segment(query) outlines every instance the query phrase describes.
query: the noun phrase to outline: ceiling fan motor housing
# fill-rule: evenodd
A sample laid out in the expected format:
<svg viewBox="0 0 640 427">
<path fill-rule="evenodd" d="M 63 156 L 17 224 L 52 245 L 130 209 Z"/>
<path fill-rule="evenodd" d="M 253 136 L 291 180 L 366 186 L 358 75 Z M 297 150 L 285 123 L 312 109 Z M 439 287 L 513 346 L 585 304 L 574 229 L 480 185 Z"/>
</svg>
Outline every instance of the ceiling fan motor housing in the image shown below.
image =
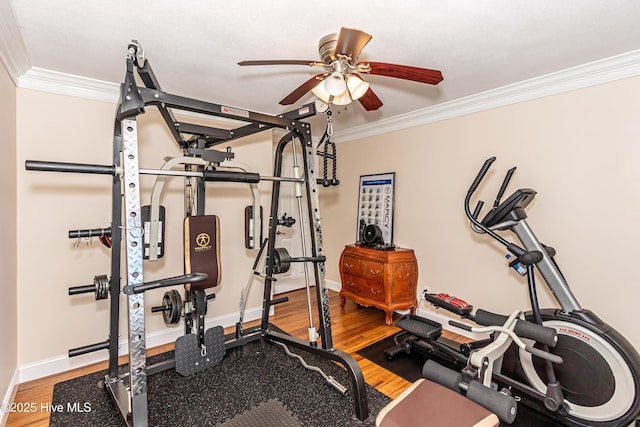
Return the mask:
<svg viewBox="0 0 640 427">
<path fill-rule="evenodd" d="M 336 60 L 335 51 L 338 38 L 338 33 L 331 33 L 321 38 L 319 42 L 319 54 L 321 59 L 325 64 L 329 64 Z"/>
</svg>

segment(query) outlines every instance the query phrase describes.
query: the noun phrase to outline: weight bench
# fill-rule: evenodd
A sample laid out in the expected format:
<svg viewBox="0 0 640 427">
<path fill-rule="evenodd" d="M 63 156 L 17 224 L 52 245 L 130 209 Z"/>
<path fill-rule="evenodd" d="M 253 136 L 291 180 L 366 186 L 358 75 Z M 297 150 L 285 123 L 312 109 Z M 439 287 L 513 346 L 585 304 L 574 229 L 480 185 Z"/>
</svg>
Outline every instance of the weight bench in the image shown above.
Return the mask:
<svg viewBox="0 0 640 427">
<path fill-rule="evenodd" d="M 459 427 L 495 427 L 499 425 L 499 420 L 495 414 L 463 396 L 441 385 L 426 379 L 422 378 L 415 382 L 398 397 L 381 410 L 376 419 L 376 427 L 403 427 L 426 426 Z"/>
<path fill-rule="evenodd" d="M 196 334 L 187 333 L 176 340 L 175 349 L 176 372 L 184 376 L 188 376 L 219 364 L 225 356 L 225 345 L 224 330 L 222 326 L 211 327 L 205 331 L 205 316 L 207 309 L 207 302 L 214 294 L 206 295 L 206 289 L 218 286 L 221 280 L 220 257 L 219 218 L 215 215 L 202 215 L 185 217 L 184 227 L 185 274 L 204 273 L 208 276 L 206 280 L 185 284 L 185 289 L 191 296 L 194 308 L 184 314 L 188 332 L 193 321 L 192 314 L 197 317 Z"/>
<path fill-rule="evenodd" d="M 501 421 L 496 414 L 484 406 L 489 406 L 496 409 L 504 421 L 510 424 L 515 418 L 516 412 L 515 401 L 507 396 L 501 397 L 497 391 L 487 388 L 477 381 L 472 381 L 469 385 L 466 396 L 462 394 L 458 385 L 461 381 L 461 374 L 444 367 L 432 360 L 428 360 L 423 369 L 423 378 L 416 381 L 399 396 L 382 409 L 376 419 L 376 427 L 412 427 L 416 426 L 453 427 L 498 427 Z"/>
</svg>

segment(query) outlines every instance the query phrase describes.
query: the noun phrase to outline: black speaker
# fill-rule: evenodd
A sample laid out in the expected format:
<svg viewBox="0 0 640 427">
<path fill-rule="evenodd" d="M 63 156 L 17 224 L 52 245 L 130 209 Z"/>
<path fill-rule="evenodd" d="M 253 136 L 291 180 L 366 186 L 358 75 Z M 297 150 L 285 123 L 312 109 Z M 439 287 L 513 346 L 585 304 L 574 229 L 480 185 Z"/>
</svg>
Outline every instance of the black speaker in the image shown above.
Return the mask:
<svg viewBox="0 0 640 427">
<path fill-rule="evenodd" d="M 384 244 L 382 233 L 382 230 L 376 224 L 370 224 L 365 226 L 363 233 L 363 244 L 367 246 L 373 246 L 380 245 Z"/>
</svg>

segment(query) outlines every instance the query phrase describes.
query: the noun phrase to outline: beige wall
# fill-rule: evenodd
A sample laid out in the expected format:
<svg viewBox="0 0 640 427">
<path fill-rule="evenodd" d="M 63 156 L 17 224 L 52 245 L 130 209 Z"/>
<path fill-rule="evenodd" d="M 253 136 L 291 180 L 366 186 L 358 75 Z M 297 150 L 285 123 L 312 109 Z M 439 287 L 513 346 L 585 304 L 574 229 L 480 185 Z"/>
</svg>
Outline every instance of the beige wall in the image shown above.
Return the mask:
<svg viewBox="0 0 640 427">
<path fill-rule="evenodd" d="M 419 292 L 426 287 L 461 297 L 478 307 L 503 312 L 528 306 L 526 282 L 505 266 L 504 251 L 487 237 L 470 232 L 463 210 L 463 202 L 467 189 L 485 159 L 494 155 L 498 158 L 481 189 L 482 200 L 492 203 L 506 170 L 514 165 L 518 167 L 510 188 L 529 187 L 538 190 L 538 197 L 528 209 L 529 223 L 543 243 L 558 249 L 557 260 L 583 307 L 591 309 L 626 336 L 636 348 L 640 348 L 640 333 L 634 307 L 640 299 L 640 287 L 635 266 L 640 230 L 640 78 L 631 78 L 382 135 L 338 145 L 341 187 L 322 192 L 322 214 L 328 278 L 339 281 L 338 258 L 343 246 L 355 240 L 358 181 L 360 175 L 396 171 L 395 244 L 415 249 L 419 265 Z M 541 304 L 546 307 L 551 302 L 549 292 L 541 292 Z"/>
<path fill-rule="evenodd" d="M 108 300 L 96 301 L 91 293 L 68 297 L 67 287 L 90 284 L 96 274 L 110 274 L 110 251 L 94 239 L 91 247 L 83 240 L 78 248 L 74 248 L 74 241 L 67 238 L 68 230 L 107 227 L 111 221 L 111 180 L 110 176 L 68 174 L 24 171 L 24 160 L 41 160 L 101 164 L 111 164 L 113 119 L 115 104 L 21 89 L 18 93 L 18 229 L 19 240 L 18 247 L 18 335 L 18 364 L 25 365 L 65 355 L 68 349 L 105 340 L 108 335 Z M 221 223 L 221 238 L 222 284 L 216 291 L 217 298 L 209 303 L 208 319 L 237 314 L 241 288 L 246 284 L 256 252 L 244 249 L 243 208 L 250 203 L 249 186 L 238 184 L 212 184 L 207 187 L 207 214 L 219 214 Z M 145 262 L 144 280 L 148 281 L 182 274 L 182 226 L 184 207 L 181 177 L 167 180 L 161 201 L 167 210 L 166 256 L 156 263 Z M 166 156 L 177 156 L 181 154 L 155 110 L 150 108 L 148 113 L 139 117 L 140 168 L 160 168 Z M 246 163 L 248 169 L 266 175 L 271 175 L 272 140 L 270 131 L 232 143 L 237 161 Z M 160 314 L 150 314 L 150 306 L 160 304 L 165 289 L 146 293 L 147 336 L 167 331 Z M 154 178 L 145 175 L 141 179 L 143 204 L 148 204 Z M 262 288 L 256 283 L 249 301 L 249 308 L 261 307 Z M 260 183 L 262 204 L 268 213 L 270 185 Z M 121 327 L 126 328 L 126 307 L 121 318 Z"/>
<path fill-rule="evenodd" d="M 0 65 L 0 186 L 1 190 L 0 217 L 0 270 L 2 277 L 0 281 L 0 294 L 2 295 L 3 307 L 0 311 L 0 342 L 2 343 L 0 353 L 0 398 L 4 398 L 17 365 L 17 318 L 16 297 L 17 281 L 16 274 L 17 262 L 15 246 L 17 242 L 16 231 L 16 89 L 4 67 Z"/>
<path fill-rule="evenodd" d="M 358 177 L 363 174 L 396 171 L 395 244 L 415 249 L 420 269 L 419 290 L 428 287 L 465 298 L 478 307 L 504 312 L 527 305 L 526 284 L 505 266 L 503 250 L 488 240 L 469 231 L 462 208 L 466 190 L 485 158 L 495 155 L 499 158 L 481 191 L 484 200 L 492 202 L 504 172 L 513 165 L 519 166 L 510 188 L 534 187 L 540 194 L 529 210 L 530 223 L 542 241 L 558 250 L 557 258 L 583 307 L 591 308 L 640 347 L 640 334 L 624 301 L 637 301 L 640 295 L 633 270 L 628 266 L 639 236 L 640 203 L 635 195 L 639 194 L 640 123 L 638 119 L 640 78 L 632 78 L 338 145 L 341 186 L 321 189 L 321 211 L 328 280 L 339 281 L 338 258 L 343 246 L 355 240 Z M 109 273 L 109 251 L 94 241 L 92 248 L 83 243 L 78 249 L 66 236 L 69 229 L 109 226 L 110 218 L 110 181 L 109 177 L 23 171 L 25 159 L 105 164 L 110 162 L 114 104 L 20 89 L 17 96 L 17 162 L 18 248 L 17 252 L 18 300 L 18 365 L 29 364 L 65 355 L 69 348 L 107 339 L 108 303 L 86 295 L 68 297 L 66 287 L 90 283 L 94 275 Z M 240 289 L 244 286 L 256 252 L 243 249 L 242 209 L 249 201 L 249 190 L 232 184 L 216 184 L 208 187 L 208 212 L 221 215 L 223 283 L 210 307 L 209 318 L 237 313 Z M 179 179 L 170 180 L 162 200 L 169 214 L 166 259 L 146 266 L 145 281 L 176 275 L 182 272 L 181 257 L 182 186 Z M 141 167 L 158 168 L 164 157 L 180 154 L 153 110 L 140 119 Z M 271 175 L 272 136 L 268 133 L 234 144 L 237 159 L 259 173 Z M 167 331 L 159 315 L 148 315 L 147 332 L 151 334 Z M 158 303 L 164 290 L 148 293 L 147 308 Z M 254 286 L 250 307 L 260 307 L 261 291 Z M 143 177 L 143 200 L 147 200 L 153 179 Z M 261 183 L 262 201 L 267 213 L 269 186 Z M 541 292 L 542 305 L 550 305 L 550 294 Z"/>
</svg>

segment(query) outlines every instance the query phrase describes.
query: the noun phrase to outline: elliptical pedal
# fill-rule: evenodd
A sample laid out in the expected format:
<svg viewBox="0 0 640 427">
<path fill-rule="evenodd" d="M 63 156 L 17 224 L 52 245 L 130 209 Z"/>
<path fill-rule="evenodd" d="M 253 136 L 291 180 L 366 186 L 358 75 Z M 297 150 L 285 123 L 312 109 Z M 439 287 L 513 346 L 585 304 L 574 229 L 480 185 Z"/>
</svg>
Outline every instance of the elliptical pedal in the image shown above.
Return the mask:
<svg viewBox="0 0 640 427">
<path fill-rule="evenodd" d="M 410 334 L 425 339 L 436 340 L 441 336 L 442 330 L 442 325 L 438 323 L 416 315 L 406 314 L 396 322 L 396 326 Z"/>
</svg>

